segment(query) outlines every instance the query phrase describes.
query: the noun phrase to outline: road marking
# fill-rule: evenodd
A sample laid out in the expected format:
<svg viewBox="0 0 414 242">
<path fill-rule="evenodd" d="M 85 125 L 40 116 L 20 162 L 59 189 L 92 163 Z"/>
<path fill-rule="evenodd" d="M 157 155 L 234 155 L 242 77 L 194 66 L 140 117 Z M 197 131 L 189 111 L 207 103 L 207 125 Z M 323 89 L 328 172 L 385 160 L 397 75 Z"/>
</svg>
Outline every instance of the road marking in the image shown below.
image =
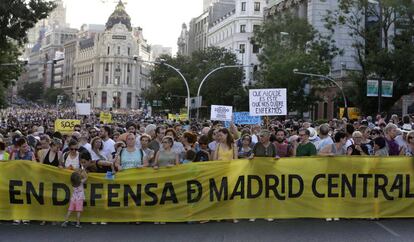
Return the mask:
<svg viewBox="0 0 414 242">
<path fill-rule="evenodd" d="M 389 233 L 396 237 L 400 237 L 400 235 L 394 231 L 383 224 L 379 222 L 374 222 L 381 227 Z"/>
</svg>

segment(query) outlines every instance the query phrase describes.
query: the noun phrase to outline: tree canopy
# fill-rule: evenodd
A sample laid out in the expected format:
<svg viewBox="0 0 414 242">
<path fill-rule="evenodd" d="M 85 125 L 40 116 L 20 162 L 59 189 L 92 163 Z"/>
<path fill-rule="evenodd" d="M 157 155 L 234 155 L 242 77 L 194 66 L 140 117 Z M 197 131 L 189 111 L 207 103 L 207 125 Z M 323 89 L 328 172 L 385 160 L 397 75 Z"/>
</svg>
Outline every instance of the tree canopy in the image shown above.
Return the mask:
<svg viewBox="0 0 414 242">
<path fill-rule="evenodd" d="M 12 84 L 12 80 L 16 80 L 22 70 L 21 65 L 10 65 L 6 63 L 13 63 L 18 64 L 18 57 L 21 55 L 19 50 L 27 40 L 26 34 L 29 29 L 35 26 L 36 22 L 47 17 L 55 6 L 53 2 L 42 0 L 2 0 L 0 3 L 0 70 L 0 105 L 2 106 L 6 105 L 3 91 Z"/>
<path fill-rule="evenodd" d="M 285 15 L 275 16 L 266 20 L 260 29 L 256 30 L 252 43 L 257 44 L 261 47 L 261 51 L 258 56 L 260 63 L 260 68 L 258 72 L 259 79 L 256 86 L 259 88 L 287 88 L 287 95 L 289 107 L 289 111 L 299 111 L 299 115 L 310 110 L 309 109 L 319 98 L 315 93 L 318 89 L 317 87 L 324 83 L 312 83 L 313 88 L 309 91 L 305 89 L 306 84 L 311 80 L 294 74 L 292 70 L 297 69 L 303 72 L 322 74 L 328 73 L 333 57 L 339 54 L 339 50 L 336 48 L 335 44 L 330 35 L 322 35 L 311 26 L 306 19 L 302 19 L 288 14 Z"/>
<path fill-rule="evenodd" d="M 229 65 L 233 65 L 237 64 L 236 56 L 228 50 L 214 47 L 210 47 L 205 50 L 195 52 L 190 56 L 182 56 L 180 55 L 176 57 L 162 56 L 157 60 L 163 59 L 169 64 L 179 69 L 188 82 L 190 90 L 191 97 L 196 96 L 199 85 L 203 78 L 212 70 L 218 67 L 222 64 Z M 207 106 L 214 105 L 230 105 L 235 106 L 236 110 L 247 110 L 248 106 L 248 100 L 246 92 L 242 85 L 243 72 L 241 68 L 226 68 L 216 72 L 210 76 L 204 84 L 201 90 L 201 95 L 203 98 L 203 105 Z M 157 100 L 161 100 L 163 104 L 162 109 L 168 109 L 174 112 L 178 112 L 180 108 L 184 108 L 185 100 L 187 93 L 185 85 L 181 77 L 173 70 L 165 65 L 155 65 L 151 73 L 152 87 L 146 91 L 144 96 L 148 101 Z"/>
<path fill-rule="evenodd" d="M 383 0 L 375 2 L 366 0 L 353 1 L 347 0 L 339 0 L 339 10 L 328 14 L 326 19 L 327 27 L 333 30 L 335 25 L 343 25 L 349 27 L 350 31 L 349 34 L 353 40 L 353 46 L 356 51 L 356 59 L 362 70 L 353 72 L 350 76 L 351 84 L 347 90 L 348 96 L 353 104 L 361 109 L 363 114 L 367 114 L 371 115 L 377 113 L 378 97 L 367 97 L 367 80 L 374 79 L 390 80 L 394 82 L 394 90 L 392 98 L 382 98 L 381 110 L 386 112 L 390 110 L 395 103 L 403 96 L 411 93 L 413 89 L 410 83 L 414 78 L 414 45 L 413 41 L 414 31 L 414 4 L 409 0 Z"/>
</svg>

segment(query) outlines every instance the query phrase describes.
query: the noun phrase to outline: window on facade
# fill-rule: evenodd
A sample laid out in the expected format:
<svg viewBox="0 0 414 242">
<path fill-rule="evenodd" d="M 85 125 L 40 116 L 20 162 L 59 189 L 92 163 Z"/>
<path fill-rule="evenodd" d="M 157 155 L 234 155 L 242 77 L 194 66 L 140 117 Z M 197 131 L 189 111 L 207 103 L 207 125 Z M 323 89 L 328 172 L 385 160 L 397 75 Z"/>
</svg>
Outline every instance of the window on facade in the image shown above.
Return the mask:
<svg viewBox="0 0 414 242">
<path fill-rule="evenodd" d="M 119 92 L 113 92 L 113 107 L 116 108 L 120 108 L 121 106 L 121 93 Z"/>
<path fill-rule="evenodd" d="M 107 55 L 111 54 L 110 53 L 110 47 L 108 45 L 107 50 Z"/>
<path fill-rule="evenodd" d="M 260 11 L 260 2 L 254 2 L 254 11 Z"/>
<path fill-rule="evenodd" d="M 109 77 L 107 76 L 105 76 L 105 85 L 108 85 L 109 83 Z"/>
<path fill-rule="evenodd" d="M 133 93 L 129 92 L 127 94 L 127 108 L 131 108 L 132 104 L 132 94 Z"/>
<path fill-rule="evenodd" d="M 327 119 L 328 117 L 328 103 L 325 102 L 324 104 L 323 115 L 324 119 Z"/>
<path fill-rule="evenodd" d="M 130 80 L 128 75 L 126 78 L 126 81 L 127 85 L 130 85 Z"/>
<path fill-rule="evenodd" d="M 241 54 L 245 53 L 245 44 L 240 44 L 239 47 L 239 53 L 241 53 Z"/>
<path fill-rule="evenodd" d="M 240 25 L 240 33 L 245 33 L 246 31 L 246 25 Z"/>
<path fill-rule="evenodd" d="M 241 11 L 246 11 L 246 2 L 242 2 L 241 5 Z"/>
<path fill-rule="evenodd" d="M 120 72 L 121 70 L 120 63 L 117 63 L 116 70 L 114 71 Z"/>
<path fill-rule="evenodd" d="M 253 44 L 253 45 L 253 53 L 259 53 L 259 48 L 260 50 L 259 45 L 255 44 Z"/>
<path fill-rule="evenodd" d="M 128 56 L 130 56 L 130 47 L 128 47 Z"/>
<path fill-rule="evenodd" d="M 106 63 L 105 66 L 105 71 L 109 71 L 109 63 Z"/>
<path fill-rule="evenodd" d="M 118 46 L 117 51 L 118 55 L 120 55 L 120 46 Z"/>
<path fill-rule="evenodd" d="M 118 76 L 117 75 L 114 79 L 114 85 L 120 85 L 120 77 Z"/>
<path fill-rule="evenodd" d="M 130 72 L 130 64 L 127 64 L 127 72 Z"/>
<path fill-rule="evenodd" d="M 101 100 L 101 104 L 102 108 L 106 108 L 107 104 L 107 92 L 105 91 L 102 92 Z"/>
</svg>

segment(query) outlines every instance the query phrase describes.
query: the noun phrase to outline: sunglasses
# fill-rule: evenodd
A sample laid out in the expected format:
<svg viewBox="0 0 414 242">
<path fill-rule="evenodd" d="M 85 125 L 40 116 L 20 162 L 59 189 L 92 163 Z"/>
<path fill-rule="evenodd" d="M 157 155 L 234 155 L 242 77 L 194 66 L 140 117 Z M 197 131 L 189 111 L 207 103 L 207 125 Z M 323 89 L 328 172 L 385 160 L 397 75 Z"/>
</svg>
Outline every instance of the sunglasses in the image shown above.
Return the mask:
<svg viewBox="0 0 414 242">
<path fill-rule="evenodd" d="M 72 148 L 69 150 L 73 151 L 77 151 L 79 149 L 77 148 Z"/>
</svg>

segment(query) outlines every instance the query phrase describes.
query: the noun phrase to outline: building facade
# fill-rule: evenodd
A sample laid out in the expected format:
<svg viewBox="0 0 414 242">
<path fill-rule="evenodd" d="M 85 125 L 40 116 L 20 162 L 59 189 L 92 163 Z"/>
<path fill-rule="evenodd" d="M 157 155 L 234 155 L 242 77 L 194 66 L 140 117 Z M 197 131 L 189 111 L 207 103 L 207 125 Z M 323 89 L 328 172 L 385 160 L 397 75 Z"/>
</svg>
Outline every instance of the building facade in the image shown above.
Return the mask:
<svg viewBox="0 0 414 242">
<path fill-rule="evenodd" d="M 149 61 L 151 58 L 151 48 L 143 37 L 141 28 L 132 28 L 130 18 L 126 12 L 123 3 L 120 1 L 106 23 L 106 27 L 104 32 L 93 35 L 86 35 L 78 41 L 74 63 L 75 72 L 73 90 L 73 99 L 78 102 L 90 102 L 93 108 L 138 109 L 142 103 L 142 99 L 141 95 L 144 90 L 149 87 L 149 71 L 150 65 L 141 61 Z"/>
<path fill-rule="evenodd" d="M 225 48 L 235 53 L 236 54 L 240 64 L 247 65 L 251 64 L 255 65 L 259 64 L 257 56 L 259 52 L 259 47 L 256 45 L 251 43 L 251 38 L 253 37 L 255 29 L 260 27 L 263 22 L 263 16 L 266 3 L 264 0 L 236 0 L 235 3 L 234 8 L 223 16 L 214 21 L 208 31 L 208 46 L 213 46 Z M 254 84 L 253 68 L 251 67 L 245 67 L 245 74 L 244 85 Z"/>
<path fill-rule="evenodd" d="M 178 49 L 177 54 L 180 55 L 187 55 L 189 54 L 188 50 L 189 42 L 189 33 L 187 29 L 187 26 L 184 22 L 182 25 L 181 33 L 177 41 Z"/>
</svg>

